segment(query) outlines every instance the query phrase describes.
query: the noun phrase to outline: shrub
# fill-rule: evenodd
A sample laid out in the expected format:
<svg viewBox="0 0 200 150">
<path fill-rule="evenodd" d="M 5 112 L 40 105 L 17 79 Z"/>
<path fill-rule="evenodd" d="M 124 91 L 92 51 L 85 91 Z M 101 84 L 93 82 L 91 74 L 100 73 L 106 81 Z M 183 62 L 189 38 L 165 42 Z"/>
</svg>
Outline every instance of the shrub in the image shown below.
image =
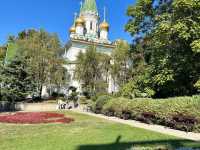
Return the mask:
<svg viewBox="0 0 200 150">
<path fill-rule="evenodd" d="M 56 92 L 54 92 L 50 95 L 53 97 L 57 98 L 59 94 Z"/>
<path fill-rule="evenodd" d="M 120 92 L 121 96 L 125 97 L 130 99 L 138 97 L 152 97 L 155 93 L 155 91 L 151 88 L 147 86 L 147 87 L 142 84 L 146 84 L 144 82 L 145 78 L 142 77 L 142 76 L 138 78 L 138 81 L 136 81 L 132 80 L 127 83 L 121 88 L 119 94 Z"/>
<path fill-rule="evenodd" d="M 188 131 L 192 131 L 195 126 L 198 122 L 198 121 L 195 117 L 191 116 L 186 116 L 182 114 L 177 114 L 179 115 L 175 115 L 172 117 L 172 121 L 174 124 L 174 128 L 185 131 L 190 132 Z"/>
<path fill-rule="evenodd" d="M 81 96 L 79 99 L 79 103 L 84 105 L 88 104 L 88 100 L 85 96 Z"/>
<path fill-rule="evenodd" d="M 115 116 L 124 119 L 132 119 L 151 124 L 153 123 L 167 126 L 171 128 L 177 129 L 185 131 L 195 131 L 199 132 L 200 128 L 200 96 L 194 96 L 192 97 L 180 97 L 165 99 L 143 99 L 139 98 L 137 99 L 117 98 L 113 98 L 106 102 L 108 103 L 101 102 L 99 103 L 102 113 L 109 116 Z"/>
<path fill-rule="evenodd" d="M 142 112 L 144 113 L 140 113 L 142 114 L 136 118 L 136 120 L 141 121 L 146 123 L 151 124 L 157 121 L 154 121 L 157 119 L 155 114 L 150 112 Z"/>
<path fill-rule="evenodd" d="M 92 98 L 91 97 L 89 92 L 85 90 L 82 92 L 83 96 L 84 96 L 88 99 Z"/>
<path fill-rule="evenodd" d="M 195 85 L 195 88 L 197 88 L 199 92 L 200 90 L 200 79 L 195 83 L 194 87 Z"/>
<path fill-rule="evenodd" d="M 107 100 L 111 100 L 109 99 L 113 98 L 107 95 L 101 95 L 103 96 L 99 96 L 96 101 L 95 104 L 94 108 L 95 107 L 94 109 L 95 113 L 101 113 L 102 111 L 103 106 L 109 101 Z"/>
<path fill-rule="evenodd" d="M 120 91 L 121 96 L 132 99 L 133 98 L 134 98 L 137 96 L 134 94 L 139 93 L 135 91 L 135 85 L 133 81 L 131 81 L 129 82 L 123 86 L 121 90 Z"/>
</svg>

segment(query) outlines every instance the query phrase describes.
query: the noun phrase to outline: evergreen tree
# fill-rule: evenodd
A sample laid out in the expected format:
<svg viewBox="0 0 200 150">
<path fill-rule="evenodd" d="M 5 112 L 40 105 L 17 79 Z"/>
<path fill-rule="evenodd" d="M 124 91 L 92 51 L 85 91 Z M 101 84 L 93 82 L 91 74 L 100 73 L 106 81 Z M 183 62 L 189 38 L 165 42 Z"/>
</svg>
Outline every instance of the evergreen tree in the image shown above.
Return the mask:
<svg viewBox="0 0 200 150">
<path fill-rule="evenodd" d="M 0 76 L 1 90 L 0 89 L 1 100 L 9 101 L 13 102 L 20 101 L 24 100 L 29 94 L 32 94 L 34 87 L 35 84 L 34 83 L 31 77 L 31 70 L 26 66 L 25 59 L 22 59 L 22 57 L 16 57 L 13 61 L 7 64 L 4 64 L 4 66 L 1 62 Z"/>
</svg>

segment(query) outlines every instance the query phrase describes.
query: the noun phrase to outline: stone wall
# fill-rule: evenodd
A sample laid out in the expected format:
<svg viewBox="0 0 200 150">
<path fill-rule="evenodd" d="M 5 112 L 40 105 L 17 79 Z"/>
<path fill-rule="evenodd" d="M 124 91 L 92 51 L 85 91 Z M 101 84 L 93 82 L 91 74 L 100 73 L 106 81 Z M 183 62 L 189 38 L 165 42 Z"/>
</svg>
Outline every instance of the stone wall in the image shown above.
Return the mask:
<svg viewBox="0 0 200 150">
<path fill-rule="evenodd" d="M 5 102 L 4 101 L 0 102 L 0 112 L 16 111 L 32 111 L 30 112 L 35 111 L 56 111 L 58 107 L 57 108 L 57 104 L 49 103 L 17 103 L 13 104 L 9 102 Z"/>
<path fill-rule="evenodd" d="M 26 103 L 22 104 L 16 104 L 16 107 L 20 108 L 21 111 L 32 111 L 30 112 L 34 111 L 38 112 L 39 111 L 56 111 L 57 109 L 57 104 L 49 103 Z"/>
</svg>

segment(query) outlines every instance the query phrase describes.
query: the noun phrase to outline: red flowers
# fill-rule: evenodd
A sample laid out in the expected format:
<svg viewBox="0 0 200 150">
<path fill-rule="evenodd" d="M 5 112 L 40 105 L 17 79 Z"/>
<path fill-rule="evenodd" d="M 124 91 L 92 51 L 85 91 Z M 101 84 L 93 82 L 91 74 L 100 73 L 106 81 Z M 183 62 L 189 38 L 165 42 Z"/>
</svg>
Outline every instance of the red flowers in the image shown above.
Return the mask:
<svg viewBox="0 0 200 150">
<path fill-rule="evenodd" d="M 19 112 L 21 113 L 17 113 L 10 115 L 8 115 L 0 116 L 0 122 L 3 123 L 8 123 L 25 124 L 32 124 L 49 123 L 69 123 L 73 121 L 74 121 L 74 119 L 65 117 L 64 114 L 55 113 L 39 112 L 31 112 L 23 113 Z"/>
</svg>

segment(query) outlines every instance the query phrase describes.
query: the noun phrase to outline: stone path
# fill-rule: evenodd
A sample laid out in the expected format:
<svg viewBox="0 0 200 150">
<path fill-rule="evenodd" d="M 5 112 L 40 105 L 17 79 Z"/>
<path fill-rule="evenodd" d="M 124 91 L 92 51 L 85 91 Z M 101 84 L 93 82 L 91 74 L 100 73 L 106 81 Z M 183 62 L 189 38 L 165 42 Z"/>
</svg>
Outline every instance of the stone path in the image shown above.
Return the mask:
<svg viewBox="0 0 200 150">
<path fill-rule="evenodd" d="M 132 120 L 125 120 L 114 117 L 111 117 L 105 116 L 101 114 L 96 114 L 88 112 L 84 112 L 79 109 L 73 109 L 72 111 L 96 117 L 104 119 L 115 122 L 124 124 L 129 125 L 133 127 L 142 128 L 147 130 L 151 130 L 152 131 L 170 135 L 185 139 L 191 140 L 194 141 L 199 141 L 200 143 L 200 134 L 198 133 L 194 133 L 181 131 L 172 129 L 158 125 L 151 125 L 147 124 Z"/>
</svg>

